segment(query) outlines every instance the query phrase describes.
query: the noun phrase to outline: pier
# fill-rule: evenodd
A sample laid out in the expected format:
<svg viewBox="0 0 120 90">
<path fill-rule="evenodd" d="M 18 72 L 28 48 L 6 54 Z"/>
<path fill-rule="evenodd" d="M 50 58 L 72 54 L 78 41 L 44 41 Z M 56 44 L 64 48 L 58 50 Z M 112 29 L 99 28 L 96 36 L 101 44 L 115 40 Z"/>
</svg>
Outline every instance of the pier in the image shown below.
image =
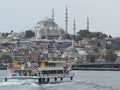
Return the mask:
<svg viewBox="0 0 120 90">
<path fill-rule="evenodd" d="M 120 71 L 120 63 L 76 63 L 78 64 L 73 64 L 72 66 L 72 70 L 95 70 L 98 71 L 96 70 L 101 71 Z"/>
</svg>

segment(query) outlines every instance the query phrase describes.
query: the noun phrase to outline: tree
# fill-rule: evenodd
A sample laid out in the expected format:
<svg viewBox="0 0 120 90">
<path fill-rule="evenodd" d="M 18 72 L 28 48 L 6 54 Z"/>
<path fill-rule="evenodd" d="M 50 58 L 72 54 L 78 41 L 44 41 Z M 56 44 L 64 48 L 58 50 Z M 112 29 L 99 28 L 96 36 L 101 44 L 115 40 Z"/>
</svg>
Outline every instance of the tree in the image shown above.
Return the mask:
<svg viewBox="0 0 120 90">
<path fill-rule="evenodd" d="M 96 34 L 98 39 L 104 39 L 105 37 L 109 37 L 107 35 L 100 32 L 97 32 Z"/>
<path fill-rule="evenodd" d="M 110 34 L 109 37 L 109 38 L 113 38 Z"/>
<path fill-rule="evenodd" d="M 35 35 L 35 33 L 33 31 L 29 30 L 28 29 L 25 33 L 25 37 L 28 38 L 34 37 Z"/>
<path fill-rule="evenodd" d="M 7 37 L 9 34 L 10 33 L 2 33 L 2 36 Z"/>
<path fill-rule="evenodd" d="M 119 48 L 120 47 L 114 44 L 106 44 L 106 49 L 110 49 L 108 50 L 112 49 L 113 50 L 118 50 Z"/>
<path fill-rule="evenodd" d="M 100 32 L 89 32 L 89 31 L 85 29 L 86 30 L 81 30 L 78 32 L 76 33 L 80 36 L 76 37 L 81 40 L 83 38 L 91 38 L 95 37 L 99 39 L 104 39 L 105 37 L 109 37 L 107 35 Z"/>
<path fill-rule="evenodd" d="M 96 56 L 92 54 L 90 54 L 86 56 L 87 61 L 90 63 L 96 62 L 95 61 Z"/>
<path fill-rule="evenodd" d="M 113 50 L 111 49 L 109 50 L 107 50 L 105 57 L 106 61 L 109 62 L 115 62 L 117 58 L 117 55 L 113 53 Z"/>
<path fill-rule="evenodd" d="M 0 58 L 0 60 L 5 60 L 5 62 L 10 62 L 8 63 L 12 62 L 13 59 L 12 58 L 10 55 L 2 55 Z"/>
<path fill-rule="evenodd" d="M 81 30 L 76 34 L 79 34 L 79 38 L 85 38 L 89 36 L 90 32 L 87 30 Z"/>
<path fill-rule="evenodd" d="M 71 37 L 70 34 L 66 34 L 64 38 L 66 39 L 70 39 L 71 41 Z"/>
</svg>

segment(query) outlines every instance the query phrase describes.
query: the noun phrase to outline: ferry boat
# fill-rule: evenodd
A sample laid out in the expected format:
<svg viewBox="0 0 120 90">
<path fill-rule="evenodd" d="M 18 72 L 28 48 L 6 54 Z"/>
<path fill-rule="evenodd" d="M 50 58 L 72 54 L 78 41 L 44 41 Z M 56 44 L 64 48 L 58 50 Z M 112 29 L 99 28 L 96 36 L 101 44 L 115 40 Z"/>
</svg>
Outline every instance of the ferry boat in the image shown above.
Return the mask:
<svg viewBox="0 0 120 90">
<path fill-rule="evenodd" d="M 30 61 L 27 65 L 15 65 L 15 62 L 14 65 L 8 67 L 7 69 L 8 69 L 10 73 L 9 74 L 5 79 L 6 82 L 27 82 L 27 83 L 31 82 L 39 84 L 55 83 L 65 82 L 68 81 L 72 81 L 74 76 L 74 75 L 71 71 L 71 64 L 67 63 L 65 62 L 67 61 L 48 61 L 42 60 L 38 63 L 40 64 L 38 66 L 37 62 L 35 62 L 31 64 L 30 65 Z"/>
<path fill-rule="evenodd" d="M 7 67 L 8 74 L 6 78 L 5 79 L 6 82 L 19 82 L 17 81 L 22 82 L 34 82 L 34 83 L 38 82 L 39 76 L 37 76 L 38 68 L 38 64 L 35 62 L 29 63 L 31 62 L 23 62 L 13 61 L 13 63 Z"/>
</svg>

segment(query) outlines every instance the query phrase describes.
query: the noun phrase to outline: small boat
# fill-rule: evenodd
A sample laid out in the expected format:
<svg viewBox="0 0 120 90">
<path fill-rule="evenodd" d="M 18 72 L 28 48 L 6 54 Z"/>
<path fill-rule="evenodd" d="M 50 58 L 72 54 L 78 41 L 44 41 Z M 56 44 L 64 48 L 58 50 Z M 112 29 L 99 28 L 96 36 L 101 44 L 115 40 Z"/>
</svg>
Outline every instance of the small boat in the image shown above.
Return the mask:
<svg viewBox="0 0 120 90">
<path fill-rule="evenodd" d="M 5 81 L 8 82 L 26 82 L 31 83 L 29 82 L 40 84 L 54 83 L 58 83 L 62 82 L 71 81 L 73 80 L 74 75 L 71 71 L 71 65 L 70 63 L 66 63 L 66 61 L 49 61 L 41 60 L 38 65 L 37 61 L 31 64 L 30 62 L 26 65 L 23 64 L 19 65 L 14 63 L 15 65 L 10 66 L 6 69 L 10 71 L 9 75 L 5 78 Z"/>
</svg>

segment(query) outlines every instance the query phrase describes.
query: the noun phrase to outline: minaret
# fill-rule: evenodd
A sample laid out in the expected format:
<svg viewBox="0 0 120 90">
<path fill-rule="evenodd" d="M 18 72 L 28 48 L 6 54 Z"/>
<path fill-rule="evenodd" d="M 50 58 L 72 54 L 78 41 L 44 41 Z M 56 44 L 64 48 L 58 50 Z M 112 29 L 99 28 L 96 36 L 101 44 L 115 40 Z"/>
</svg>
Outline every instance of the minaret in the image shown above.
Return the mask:
<svg viewBox="0 0 120 90">
<path fill-rule="evenodd" d="M 66 14 L 65 18 L 66 28 L 65 27 L 66 31 L 66 35 L 68 32 L 68 10 L 66 5 L 66 13 L 64 14 Z"/>
<path fill-rule="evenodd" d="M 52 9 L 52 24 L 54 21 L 54 9 Z"/>
<path fill-rule="evenodd" d="M 89 17 L 87 15 L 87 29 L 89 32 Z"/>
<path fill-rule="evenodd" d="M 75 39 L 75 33 L 76 27 L 75 18 L 74 20 L 73 28 L 74 30 L 74 41 Z"/>
</svg>

